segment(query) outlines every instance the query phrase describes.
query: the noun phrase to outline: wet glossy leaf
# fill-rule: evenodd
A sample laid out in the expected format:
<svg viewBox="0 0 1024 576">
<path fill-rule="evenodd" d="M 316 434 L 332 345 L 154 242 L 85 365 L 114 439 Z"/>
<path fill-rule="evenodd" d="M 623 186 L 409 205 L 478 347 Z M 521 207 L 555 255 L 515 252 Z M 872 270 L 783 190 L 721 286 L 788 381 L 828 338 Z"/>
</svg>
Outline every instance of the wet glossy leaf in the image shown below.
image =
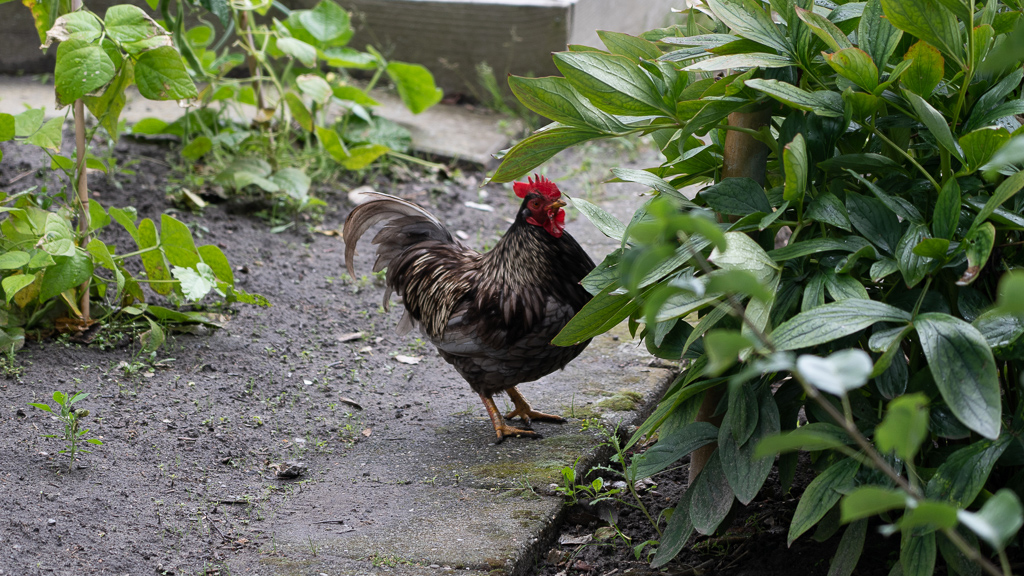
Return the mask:
<svg viewBox="0 0 1024 576">
<path fill-rule="evenodd" d="M 810 482 L 798 503 L 791 523 L 787 538 L 787 545 L 791 545 L 793 541 L 817 523 L 839 500 L 841 496 L 853 487 L 856 474 L 860 467 L 857 461 L 847 458 L 832 465 Z"/>
<path fill-rule="evenodd" d="M 985 485 L 996 461 L 1009 445 L 1010 439 L 1005 436 L 997 440 L 981 440 L 958 450 L 945 459 L 927 485 L 925 494 L 928 499 L 945 501 L 961 508 L 969 507 Z"/>
<path fill-rule="evenodd" d="M 969 428 L 989 439 L 997 439 L 1001 426 L 1001 404 L 998 379 L 992 352 L 984 338 L 974 327 L 962 320 L 940 313 L 927 313 L 916 316 L 914 323 L 932 375 L 943 398 L 956 417 Z"/>
<path fill-rule="evenodd" d="M 903 32 L 895 27 L 883 16 L 883 12 L 880 0 L 869 0 L 864 6 L 858 26 L 857 35 L 859 47 L 867 52 L 877 67 L 883 69 L 899 43 Z"/>
<path fill-rule="evenodd" d="M 720 182 L 701 191 L 700 195 L 712 209 L 719 213 L 733 215 L 744 215 L 754 212 L 761 212 L 768 213 L 772 212 L 772 207 L 768 200 L 763 188 L 752 179 L 748 178 L 725 178 Z"/>
<path fill-rule="evenodd" d="M 881 302 L 870 300 L 848 299 L 816 307 L 798 314 L 775 329 L 771 335 L 775 347 L 780 350 L 794 350 L 828 342 L 862 330 L 878 322 L 905 322 L 911 319 L 910 314 L 903 310 Z"/>
<path fill-rule="evenodd" d="M 953 14 L 934 0 L 880 0 L 885 16 L 893 26 L 929 43 L 960 62 L 963 62 L 963 43 L 957 21 Z"/>
<path fill-rule="evenodd" d="M 711 534 L 722 522 L 731 508 L 734 498 L 733 493 L 723 471 L 720 456 L 720 451 L 715 451 L 690 489 L 694 492 L 691 498 L 690 517 L 694 528 L 701 534 Z"/>
<path fill-rule="evenodd" d="M 944 59 L 938 49 L 923 41 L 919 41 L 911 46 L 904 57 L 904 61 L 912 60 L 911 64 L 901 76 L 899 80 L 906 89 L 925 99 L 929 98 L 935 88 L 943 78 L 944 70 Z"/>
<path fill-rule="evenodd" d="M 873 92 L 878 84 L 878 69 L 867 53 L 857 47 L 851 47 L 839 51 L 826 57 L 827 63 L 839 74 L 868 92 Z"/>
<path fill-rule="evenodd" d="M 762 3 L 755 0 L 708 0 L 707 5 L 734 33 L 740 36 L 774 48 L 783 54 L 788 54 L 791 50 L 789 42 L 764 9 Z"/>
<path fill-rule="evenodd" d="M 95 43 L 80 39 L 74 38 L 62 42 L 58 47 L 54 72 L 55 87 L 61 103 L 67 105 L 107 84 L 115 75 L 115 65 L 103 49 Z"/>
</svg>

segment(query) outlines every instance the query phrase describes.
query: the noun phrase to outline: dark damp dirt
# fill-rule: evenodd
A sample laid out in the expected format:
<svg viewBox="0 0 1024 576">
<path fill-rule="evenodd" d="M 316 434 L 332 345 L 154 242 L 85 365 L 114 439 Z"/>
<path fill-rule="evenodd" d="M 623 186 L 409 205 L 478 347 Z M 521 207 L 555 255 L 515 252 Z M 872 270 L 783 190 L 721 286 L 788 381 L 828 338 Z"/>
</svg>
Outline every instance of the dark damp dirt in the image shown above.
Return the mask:
<svg viewBox="0 0 1024 576">
<path fill-rule="evenodd" d="M 273 466 L 299 459 L 313 469 L 334 464 L 373 440 L 431 426 L 420 418 L 424 410 L 458 415 L 477 428 L 478 400 L 423 341 L 392 334 L 399 315 L 382 312 L 380 282 L 371 276 L 351 281 L 344 272 L 342 242 L 330 232 L 339 229 L 351 206 L 345 192 L 362 181 L 314 191 L 328 205 L 318 226 L 300 218 L 293 227 L 275 235 L 256 212 L 267 208 L 264 201 L 214 202 L 199 215 L 183 209 L 165 196 L 181 186 L 171 168 L 176 152 L 159 144 L 124 140 L 113 151 L 118 165 L 130 168 L 112 179 L 98 172 L 88 177 L 94 197 L 106 207 L 135 206 L 143 219 L 170 213 L 190 226 L 199 244 L 216 244 L 225 251 L 242 289 L 269 297 L 273 307 L 208 308 L 227 317 L 224 329 L 169 333 L 167 344 L 153 357 L 142 356 L 137 333 L 106 326 L 84 344 L 61 336 L 29 341 L 0 379 L 0 575 L 228 574 L 228 558 L 277 555 L 277 544 L 265 519 L 287 512 L 288 497 L 303 486 L 278 480 Z M 645 561 L 648 548 L 636 555 L 617 535 L 581 545 L 551 545 L 551 552 L 536 561 L 532 574 L 770 574 L 807 576 L 826 573 L 840 535 L 833 535 L 820 545 L 807 534 L 787 550 L 784 537 L 799 493 L 809 480 L 805 473 L 790 494 L 782 494 L 774 475 L 754 503 L 735 512 L 729 528 L 719 535 L 693 538 L 682 554 L 663 571 L 653 572 Z M 505 187 L 479 187 L 486 174 L 468 169 L 433 174 L 397 169 L 371 177 L 367 185 L 425 204 L 472 246 L 487 249 L 504 229 L 516 201 Z M 54 390 L 90 392 L 80 406 L 91 411 L 83 424 L 105 444 L 80 457 L 71 471 L 59 440 L 44 437 L 59 432 L 57 422 L 28 402 L 50 402 Z M 10 194 L 43 185 L 51 195 L 61 188 L 49 173 L 49 159 L 33 149 L 1 142 L 0 189 Z M 654 517 L 677 501 L 687 482 L 685 467 L 659 475 L 642 496 Z M 633 545 L 658 538 L 640 512 L 618 505 L 614 524 Z M 898 541 L 871 538 L 857 574 L 878 574 L 897 557 Z M 608 523 L 579 505 L 569 515 L 561 537 L 592 536 Z M 350 515 L 353 527 L 372 524 L 383 497 L 368 489 Z M 123 254 L 135 249 L 129 236 L 114 223 L 101 237 Z M 466 201 L 492 204 L 494 213 L 465 207 Z M 396 361 L 398 355 L 424 358 L 416 367 Z M 570 160 L 578 166 L 594 162 L 585 152 Z M 364 255 L 359 270 L 367 271 L 370 259 Z"/>
<path fill-rule="evenodd" d="M 756 498 L 746 507 L 737 502 L 717 533 L 707 536 L 694 534 L 675 560 L 660 570 L 650 569 L 650 557 L 654 552 L 653 547 L 644 547 L 637 553 L 634 549 L 639 544 L 660 538 L 641 510 L 619 503 L 579 504 L 571 508 L 559 542 L 553 543 L 546 557 L 539 560 L 532 576 L 586 575 L 601 576 L 652 576 L 660 574 L 675 576 L 698 576 L 704 574 L 739 576 L 807 576 L 826 575 L 845 528 L 838 525 L 838 518 L 826 516 L 818 526 L 803 535 L 788 549 L 786 545 L 787 533 L 799 497 L 813 477 L 806 454 L 802 456 L 792 489 L 784 495 L 775 468 Z M 652 517 L 656 518 L 667 508 L 673 507 L 687 488 L 688 458 L 684 458 L 681 466 L 657 475 L 638 492 Z M 889 574 L 890 566 L 899 559 L 899 535 L 886 539 L 877 534 L 874 525 L 869 530 L 862 556 L 854 574 L 872 576 Z M 945 568 L 940 566 L 936 574 L 945 574 Z M 588 480 L 601 474 L 594 470 Z M 602 477 L 607 480 L 612 477 L 605 471 Z M 624 499 L 633 504 L 627 494 Z"/>
</svg>

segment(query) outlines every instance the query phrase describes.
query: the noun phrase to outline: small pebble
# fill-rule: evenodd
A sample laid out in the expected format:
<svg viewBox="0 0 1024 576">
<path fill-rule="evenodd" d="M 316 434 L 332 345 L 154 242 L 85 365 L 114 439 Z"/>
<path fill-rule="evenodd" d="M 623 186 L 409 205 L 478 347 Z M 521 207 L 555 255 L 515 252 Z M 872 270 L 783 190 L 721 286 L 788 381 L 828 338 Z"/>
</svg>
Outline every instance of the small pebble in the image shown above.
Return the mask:
<svg viewBox="0 0 1024 576">
<path fill-rule="evenodd" d="M 47 520 L 47 524 L 50 526 L 52 526 L 56 524 L 56 520 L 52 518 L 51 518 Z"/>
</svg>

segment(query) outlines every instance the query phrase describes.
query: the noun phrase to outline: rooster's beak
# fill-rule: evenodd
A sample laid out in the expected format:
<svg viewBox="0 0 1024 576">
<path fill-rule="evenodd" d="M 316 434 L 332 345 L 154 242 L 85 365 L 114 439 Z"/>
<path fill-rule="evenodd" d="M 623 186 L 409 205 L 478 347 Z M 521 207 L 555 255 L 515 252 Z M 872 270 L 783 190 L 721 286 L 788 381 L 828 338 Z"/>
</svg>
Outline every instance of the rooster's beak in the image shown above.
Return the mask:
<svg viewBox="0 0 1024 576">
<path fill-rule="evenodd" d="M 560 200 L 556 200 L 549 204 L 547 209 L 550 211 L 555 211 L 562 207 L 566 206 L 566 203 Z"/>
</svg>

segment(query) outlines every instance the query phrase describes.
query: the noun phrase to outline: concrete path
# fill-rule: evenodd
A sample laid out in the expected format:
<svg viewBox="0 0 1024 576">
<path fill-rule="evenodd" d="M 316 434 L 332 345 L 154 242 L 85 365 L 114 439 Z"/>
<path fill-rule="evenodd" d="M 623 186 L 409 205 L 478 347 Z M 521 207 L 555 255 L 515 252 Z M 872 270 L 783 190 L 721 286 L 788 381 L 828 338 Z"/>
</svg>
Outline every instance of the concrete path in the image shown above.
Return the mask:
<svg viewBox="0 0 1024 576">
<path fill-rule="evenodd" d="M 478 401 L 452 370 L 453 387 L 467 394 L 467 412 L 454 414 L 425 410 L 415 422 L 407 417 L 374 435 L 312 481 L 300 485 L 263 525 L 272 535 L 277 554 L 240 554 L 227 559 L 233 575 L 448 574 L 519 576 L 526 573 L 550 547 L 564 511 L 563 500 L 549 486 L 560 482 L 562 467 L 575 466 L 579 472 L 608 458 L 594 422 L 627 428 L 639 424 L 660 398 L 674 375 L 667 369 L 651 367 L 648 353 L 621 328 L 595 339 L 586 351 L 563 371 L 521 388 L 536 408 L 569 416 L 568 424 L 536 424 L 544 440 L 511 439 L 497 446 Z M 640 167 L 656 163 L 655 152 L 614 145 L 571 151 L 549 163 L 547 172 L 570 196 L 584 196 L 628 222 L 643 190 L 626 184 L 603 185 L 611 166 Z M 468 159 L 484 165 L 492 152 L 508 145 L 500 117 L 477 114 L 464 108 L 439 106 L 419 116 L 394 116 L 412 127 L 416 148 L 441 156 Z M 17 114 L 28 103 L 35 106 L 52 103 L 52 88 L 26 78 L 0 78 L 0 111 Z M 596 259 L 619 246 L 571 211 L 568 229 Z M 123 115 L 131 122 L 147 116 L 177 117 L 181 111 L 174 106 L 133 99 Z M 368 268 L 370 256 L 363 252 L 359 269 Z M 373 511 L 363 504 L 372 492 Z M 213 340 L 229 336 L 218 332 Z"/>
</svg>

